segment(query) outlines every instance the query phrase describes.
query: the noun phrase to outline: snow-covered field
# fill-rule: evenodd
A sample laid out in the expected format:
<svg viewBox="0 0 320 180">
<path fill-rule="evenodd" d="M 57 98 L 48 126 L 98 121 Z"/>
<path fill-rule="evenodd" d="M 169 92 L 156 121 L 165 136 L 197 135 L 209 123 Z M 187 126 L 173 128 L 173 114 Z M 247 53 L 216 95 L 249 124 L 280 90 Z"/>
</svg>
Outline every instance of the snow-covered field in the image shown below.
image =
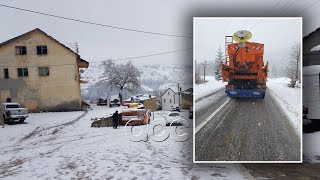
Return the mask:
<svg viewBox="0 0 320 180">
<path fill-rule="evenodd" d="M 203 97 L 218 91 L 224 88 L 225 86 L 225 84 L 221 81 L 217 81 L 214 76 L 206 76 L 206 79 L 208 82 L 201 84 L 195 84 L 194 91 L 195 100 L 199 99 Z"/>
<path fill-rule="evenodd" d="M 241 172 L 235 164 L 192 164 L 192 126 L 185 128 L 180 126 L 168 127 L 164 126 L 164 130 L 160 126 L 154 127 L 159 123 L 164 125 L 164 120 L 159 118 L 164 117 L 167 112 L 162 111 L 154 113 L 151 122 L 148 126 L 134 126 L 131 134 L 131 127 L 127 127 L 121 126 L 118 130 L 111 127 L 95 128 L 91 128 L 91 118 L 106 116 L 110 115 L 117 109 L 121 111 L 121 107 L 112 108 L 93 106 L 93 110 L 87 112 L 49 113 L 33 114 L 27 119 L 25 124 L 6 125 L 0 132 L 1 137 L 0 146 L 0 178 L 7 179 L 193 179 L 243 179 Z M 188 117 L 188 112 L 180 112 L 183 117 Z M 148 139 L 144 139 L 147 133 L 149 134 Z M 143 132 L 139 133 L 141 128 Z M 166 138 L 169 132 L 170 136 Z M 136 140 L 144 140 L 139 142 Z"/>
<path fill-rule="evenodd" d="M 291 121 L 291 123 L 299 135 L 301 135 L 301 129 L 302 123 L 301 116 L 302 118 L 301 110 L 302 112 L 301 95 L 301 88 L 292 88 L 288 87 L 288 79 L 286 78 L 268 78 L 267 84 L 268 90 L 275 98 L 282 108 Z"/>
</svg>

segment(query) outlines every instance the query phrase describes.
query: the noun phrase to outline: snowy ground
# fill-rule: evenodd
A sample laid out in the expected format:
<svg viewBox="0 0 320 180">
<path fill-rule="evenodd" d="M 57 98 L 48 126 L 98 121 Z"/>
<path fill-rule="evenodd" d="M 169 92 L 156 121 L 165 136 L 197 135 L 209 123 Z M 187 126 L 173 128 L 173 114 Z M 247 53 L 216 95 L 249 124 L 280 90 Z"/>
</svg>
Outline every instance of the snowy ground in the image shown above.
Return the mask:
<svg viewBox="0 0 320 180">
<path fill-rule="evenodd" d="M 163 117 L 167 112 L 158 112 L 154 114 L 151 124 L 142 126 L 134 126 L 132 134 L 130 127 L 121 126 L 118 130 L 111 127 L 97 128 L 91 128 L 91 118 L 106 116 L 121 108 L 113 108 L 93 106 L 93 109 L 88 112 L 49 113 L 33 114 L 27 119 L 25 124 L 6 125 L 0 132 L 1 137 L 0 146 L 2 151 L 0 153 L 0 178 L 9 179 L 129 179 L 220 179 L 244 179 L 237 165 L 231 164 L 192 164 L 192 125 L 188 128 L 178 127 L 167 127 L 165 125 L 163 130 L 160 126 L 155 127 L 156 124 L 164 124 L 164 120 L 159 118 Z M 183 117 L 188 117 L 188 112 L 181 112 Z M 192 120 L 187 119 L 190 125 Z M 144 139 L 148 133 L 148 139 Z M 156 133 L 151 133 L 153 129 Z M 139 133 L 142 127 L 142 133 Z M 167 133 L 171 133 L 169 137 Z"/>
<path fill-rule="evenodd" d="M 303 67 L 303 104 L 309 108 L 308 117 L 310 119 L 320 119 L 320 114 L 319 110 L 320 106 L 319 81 L 320 65 L 315 65 L 313 66 L 309 66 Z M 313 132 L 315 133 L 311 133 L 305 134 L 303 135 L 304 151 L 303 150 L 304 156 L 304 160 L 310 163 L 320 163 L 320 132 Z"/>
<path fill-rule="evenodd" d="M 319 79 L 320 65 L 316 65 L 312 66 L 309 66 L 303 67 L 304 76 L 303 77 L 303 105 L 309 108 L 308 117 L 310 119 L 320 119 L 320 110 L 319 112 L 320 104 L 320 96 Z"/>
<path fill-rule="evenodd" d="M 291 123 L 299 135 L 301 135 L 302 123 L 301 116 L 302 118 L 301 110 L 302 112 L 301 95 L 301 88 L 292 88 L 288 87 L 288 79 L 286 78 L 268 78 L 267 85 L 269 92 L 274 96 L 276 100 L 281 106 L 284 111 L 289 118 L 291 122 Z"/>
<path fill-rule="evenodd" d="M 303 67 L 303 73 L 304 77 L 306 75 L 318 75 L 320 72 L 320 65 L 312 65 L 314 66 L 309 66 Z"/>
<path fill-rule="evenodd" d="M 303 134 L 303 147 L 304 161 L 311 163 L 315 163 L 319 164 L 320 162 L 320 140 L 319 142 L 320 136 L 320 132 L 315 132 L 313 133 Z"/>
<path fill-rule="evenodd" d="M 203 97 L 218 91 L 224 88 L 225 86 L 225 85 L 221 80 L 219 81 L 216 80 L 214 76 L 206 76 L 206 78 L 204 79 L 208 80 L 208 82 L 201 84 L 195 84 L 194 91 L 195 100 L 199 99 Z"/>
</svg>

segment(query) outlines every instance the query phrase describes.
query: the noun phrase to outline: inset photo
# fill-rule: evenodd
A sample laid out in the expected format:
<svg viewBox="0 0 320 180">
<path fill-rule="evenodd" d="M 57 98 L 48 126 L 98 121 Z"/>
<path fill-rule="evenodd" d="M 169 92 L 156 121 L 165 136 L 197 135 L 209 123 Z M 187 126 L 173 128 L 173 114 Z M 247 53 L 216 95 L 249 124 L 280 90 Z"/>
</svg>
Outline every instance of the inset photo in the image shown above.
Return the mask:
<svg viewBox="0 0 320 180">
<path fill-rule="evenodd" d="M 302 67 L 302 18 L 289 18 L 237 17 L 233 18 L 195 17 L 193 21 L 194 96 L 193 125 L 194 130 L 193 153 L 193 162 L 198 163 L 302 163 Z"/>
</svg>

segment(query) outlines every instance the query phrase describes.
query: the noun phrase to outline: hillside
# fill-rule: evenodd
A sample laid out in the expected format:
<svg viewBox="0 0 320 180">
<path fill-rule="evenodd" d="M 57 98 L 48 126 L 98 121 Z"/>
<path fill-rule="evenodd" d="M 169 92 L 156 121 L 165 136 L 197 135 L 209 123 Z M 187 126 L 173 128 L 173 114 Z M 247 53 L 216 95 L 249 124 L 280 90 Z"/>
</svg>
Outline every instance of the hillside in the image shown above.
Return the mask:
<svg viewBox="0 0 320 180">
<path fill-rule="evenodd" d="M 174 88 L 176 90 L 178 89 L 177 84 L 179 83 L 183 90 L 192 87 L 192 65 L 151 65 L 139 64 L 135 66 L 142 72 L 141 79 L 141 87 L 134 92 L 128 92 L 124 91 L 123 96 L 130 96 L 139 93 L 150 93 L 156 95 L 158 95 L 165 90 L 170 87 Z M 98 83 L 104 70 L 102 64 L 90 64 L 89 68 L 84 70 L 84 71 L 81 75 L 81 79 L 89 82 L 81 85 L 81 89 L 82 95 L 85 100 L 94 100 L 99 97 L 107 97 L 113 94 L 117 94 L 118 91 L 111 88 Z"/>
</svg>

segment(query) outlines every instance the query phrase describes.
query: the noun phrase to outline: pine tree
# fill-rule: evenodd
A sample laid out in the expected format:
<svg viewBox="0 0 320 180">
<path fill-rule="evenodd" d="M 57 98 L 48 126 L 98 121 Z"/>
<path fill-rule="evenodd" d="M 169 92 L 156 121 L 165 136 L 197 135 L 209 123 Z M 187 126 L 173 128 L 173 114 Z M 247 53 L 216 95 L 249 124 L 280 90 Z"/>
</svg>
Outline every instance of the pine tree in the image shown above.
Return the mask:
<svg viewBox="0 0 320 180">
<path fill-rule="evenodd" d="M 224 60 L 224 56 L 222 51 L 220 47 L 217 52 L 217 54 L 215 60 L 214 73 L 216 81 L 217 80 L 221 80 L 222 78 L 221 70 L 222 64 Z"/>
</svg>

